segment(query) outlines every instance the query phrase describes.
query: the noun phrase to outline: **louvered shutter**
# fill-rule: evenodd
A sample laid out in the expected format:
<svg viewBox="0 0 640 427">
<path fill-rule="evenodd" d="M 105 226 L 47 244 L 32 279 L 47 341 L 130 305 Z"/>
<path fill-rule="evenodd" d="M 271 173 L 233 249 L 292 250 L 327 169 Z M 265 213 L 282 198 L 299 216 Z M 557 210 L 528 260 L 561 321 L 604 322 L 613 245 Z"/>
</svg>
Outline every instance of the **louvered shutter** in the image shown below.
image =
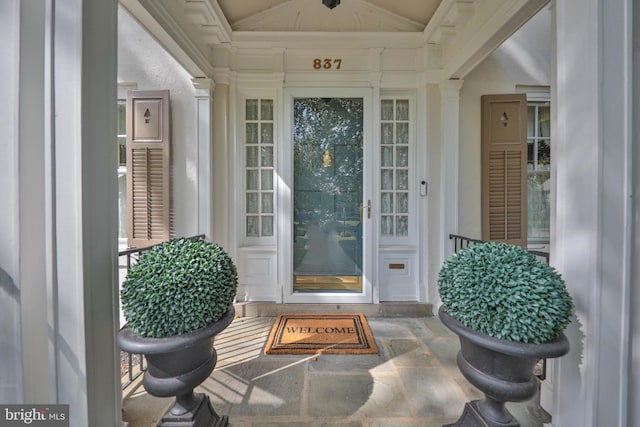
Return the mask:
<svg viewBox="0 0 640 427">
<path fill-rule="evenodd" d="M 499 241 L 526 247 L 527 239 L 527 141 L 526 137 L 527 125 L 527 106 L 526 95 L 516 94 L 512 95 L 487 95 L 482 97 L 482 240 Z"/>
<path fill-rule="evenodd" d="M 159 243 L 169 239 L 170 235 L 170 113 L 169 90 L 161 91 L 129 91 L 127 95 L 126 114 L 127 138 L 126 144 L 127 166 L 127 205 L 128 243 L 129 247 L 143 247 Z"/>
</svg>

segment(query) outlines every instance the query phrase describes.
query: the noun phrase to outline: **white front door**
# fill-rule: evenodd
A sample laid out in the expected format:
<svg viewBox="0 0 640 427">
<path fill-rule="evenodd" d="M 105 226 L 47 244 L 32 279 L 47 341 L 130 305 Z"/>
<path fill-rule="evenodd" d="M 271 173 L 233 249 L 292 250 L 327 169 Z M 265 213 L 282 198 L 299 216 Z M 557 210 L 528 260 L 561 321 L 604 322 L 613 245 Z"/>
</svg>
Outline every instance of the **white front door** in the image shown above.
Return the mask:
<svg viewBox="0 0 640 427">
<path fill-rule="evenodd" d="M 285 164 L 290 165 L 288 198 L 290 234 L 281 240 L 291 248 L 286 252 L 285 273 L 289 272 L 283 297 L 285 302 L 326 303 L 373 302 L 372 262 L 374 251 L 373 232 L 371 154 L 371 104 L 370 90 L 290 90 L 286 96 L 285 109 Z"/>
</svg>

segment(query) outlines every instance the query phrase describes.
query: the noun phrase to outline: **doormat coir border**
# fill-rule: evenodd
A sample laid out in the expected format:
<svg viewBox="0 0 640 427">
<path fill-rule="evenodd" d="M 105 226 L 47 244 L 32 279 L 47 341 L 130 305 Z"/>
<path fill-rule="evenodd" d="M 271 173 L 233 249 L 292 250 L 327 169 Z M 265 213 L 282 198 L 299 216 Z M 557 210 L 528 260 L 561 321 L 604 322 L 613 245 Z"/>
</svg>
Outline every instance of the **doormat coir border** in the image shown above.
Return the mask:
<svg viewBox="0 0 640 427">
<path fill-rule="evenodd" d="M 283 314 L 279 315 L 273 326 L 265 347 L 265 354 L 315 354 L 319 353 L 330 354 L 378 354 L 378 350 L 367 322 L 366 317 L 362 314 Z"/>
</svg>

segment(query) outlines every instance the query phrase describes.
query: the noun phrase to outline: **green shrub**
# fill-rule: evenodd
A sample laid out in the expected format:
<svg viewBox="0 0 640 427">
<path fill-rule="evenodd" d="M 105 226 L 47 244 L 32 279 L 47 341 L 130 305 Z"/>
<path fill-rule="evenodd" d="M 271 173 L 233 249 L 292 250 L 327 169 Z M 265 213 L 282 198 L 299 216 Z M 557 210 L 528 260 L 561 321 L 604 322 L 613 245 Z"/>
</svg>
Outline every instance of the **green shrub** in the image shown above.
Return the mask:
<svg viewBox="0 0 640 427">
<path fill-rule="evenodd" d="M 228 254 L 218 245 L 204 240 L 188 239 L 175 239 L 160 244 L 143 253 L 139 260 L 131 268 L 121 290 L 121 300 L 125 317 L 130 328 L 139 335 L 146 337 L 164 337 L 192 332 L 220 319 L 228 310 L 232 304 L 236 293 L 237 283 L 237 273 L 236 268 Z"/>
<path fill-rule="evenodd" d="M 568 293 L 562 277 L 551 267 L 521 247 L 500 243 L 490 242 L 468 246 L 446 260 L 439 273 L 438 281 L 440 297 L 448 313 L 469 328 L 487 335 L 506 340 L 528 343 L 543 343 L 557 338 L 568 324 L 574 308 L 572 298 Z"/>
</svg>

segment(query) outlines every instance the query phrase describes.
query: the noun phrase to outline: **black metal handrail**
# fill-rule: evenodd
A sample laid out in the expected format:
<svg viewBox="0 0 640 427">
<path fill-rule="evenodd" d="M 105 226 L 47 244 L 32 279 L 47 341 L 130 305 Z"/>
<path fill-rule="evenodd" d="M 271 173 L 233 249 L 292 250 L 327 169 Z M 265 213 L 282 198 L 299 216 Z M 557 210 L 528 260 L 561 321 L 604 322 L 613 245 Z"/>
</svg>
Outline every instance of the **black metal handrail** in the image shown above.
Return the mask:
<svg viewBox="0 0 640 427">
<path fill-rule="evenodd" d="M 139 376 L 143 374 L 146 368 L 145 358 L 139 354 L 134 354 L 124 351 L 120 351 L 121 374 L 123 390 L 135 381 Z M 157 245 L 146 246 L 148 247 L 135 248 L 131 248 L 117 252 L 119 257 L 126 256 L 126 269 L 128 273 L 133 263 L 138 260 L 140 255 Z M 187 239 L 205 239 L 205 234 L 200 234 L 200 235 L 192 236 Z M 134 374 L 134 366 L 138 367 L 137 371 Z M 126 328 L 126 324 L 121 327 L 121 330 Z"/>
<path fill-rule="evenodd" d="M 485 243 L 487 241 L 482 240 L 454 234 L 450 234 L 449 237 L 454 243 L 454 253 L 463 248 L 473 244 L 481 243 Z M 549 265 L 550 255 L 548 252 L 527 249 L 527 251 L 542 259 Z"/>
<path fill-rule="evenodd" d="M 473 244 L 483 243 L 487 242 L 482 240 L 471 238 L 465 236 L 450 234 L 449 237 L 454 243 L 454 254 L 461 249 Z M 546 379 L 546 359 L 542 359 L 539 364 L 536 368 L 536 376 L 542 381 Z M 527 250 L 531 253 L 538 257 L 543 259 L 549 265 L 549 253 L 541 251 L 533 250 Z"/>
<path fill-rule="evenodd" d="M 463 236 L 459 235 L 451 234 L 449 236 L 450 240 L 453 240 L 454 244 L 454 253 L 461 249 L 470 245 L 470 244 L 483 243 L 484 241 Z"/>
</svg>

